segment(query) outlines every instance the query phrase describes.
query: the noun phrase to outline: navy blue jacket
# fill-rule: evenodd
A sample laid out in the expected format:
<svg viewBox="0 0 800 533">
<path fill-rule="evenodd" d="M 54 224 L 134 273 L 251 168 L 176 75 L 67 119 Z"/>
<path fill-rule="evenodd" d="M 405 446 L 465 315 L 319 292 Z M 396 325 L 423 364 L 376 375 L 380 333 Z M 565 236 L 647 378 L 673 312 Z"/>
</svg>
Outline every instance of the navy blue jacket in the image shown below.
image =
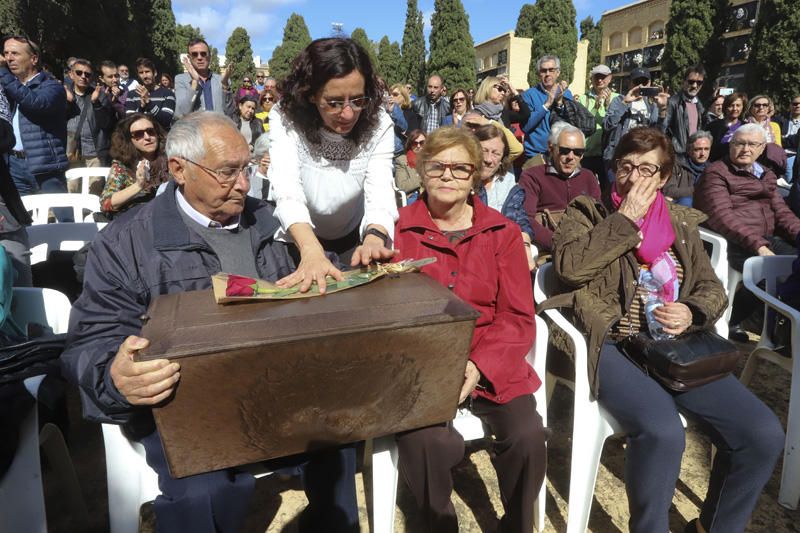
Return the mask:
<svg viewBox="0 0 800 533">
<path fill-rule="evenodd" d="M 80 388 L 84 417 L 90 420 L 107 423 L 139 423 L 150 418 L 150 408 L 132 407 L 116 388 L 110 375 L 110 365 L 124 339 L 130 335 L 138 335 L 143 327 L 140 318 L 147 310 L 152 299 L 157 295 L 209 289 L 211 285 L 211 276 L 221 270 L 220 260 L 205 241 L 187 227 L 180 214 L 175 198 L 175 181 L 167 186 L 165 192 L 126 217 L 116 220 L 98 234 L 91 246 L 85 270 L 83 292 L 72 308 L 66 351 L 60 357 L 65 378 Z M 273 206 L 248 196 L 240 223 L 251 228 L 252 245 L 256 258 L 256 267 L 260 278 L 274 281 L 291 273 L 295 267 L 285 244 L 272 239 L 280 224 L 273 214 Z"/>
<path fill-rule="evenodd" d="M 20 111 L 19 121 L 23 147 L 27 158 L 28 168 L 32 174 L 39 174 L 62 171 L 68 169 L 68 161 L 66 155 L 66 130 L 67 116 L 66 93 L 61 83 L 46 72 L 41 72 L 26 85 L 21 82 L 5 67 L 0 67 L 0 82 L 13 109 Z"/>
</svg>

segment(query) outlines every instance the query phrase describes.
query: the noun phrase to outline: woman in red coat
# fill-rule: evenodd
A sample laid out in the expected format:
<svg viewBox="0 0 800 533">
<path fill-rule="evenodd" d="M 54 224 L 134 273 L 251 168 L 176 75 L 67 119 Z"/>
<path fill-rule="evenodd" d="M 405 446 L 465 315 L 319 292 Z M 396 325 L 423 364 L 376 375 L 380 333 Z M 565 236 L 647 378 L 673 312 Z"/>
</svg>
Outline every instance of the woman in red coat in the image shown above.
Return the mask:
<svg viewBox="0 0 800 533">
<path fill-rule="evenodd" d="M 472 191 L 480 179 L 483 156 L 480 144 L 472 134 L 462 129 L 441 128 L 429 136 L 416 164 L 425 190 L 422 200 L 402 209 L 395 233 L 396 259 L 434 257 L 438 261 L 423 268 L 424 272 L 448 288 L 479 311 L 460 400 L 489 427 L 494 437 L 493 464 L 497 472 L 505 513 L 499 530 L 530 533 L 533 529 L 534 503 L 545 474 L 546 456 L 544 431 L 532 394 L 542 383 L 525 359 L 534 339 L 533 299 L 527 255 L 518 226 L 482 203 Z M 450 470 L 463 459 L 464 441 L 450 424 L 441 424 L 397 435 L 400 470 L 425 518 L 427 530 L 438 532 L 458 531 L 457 519 L 450 497 L 453 485 Z"/>
</svg>

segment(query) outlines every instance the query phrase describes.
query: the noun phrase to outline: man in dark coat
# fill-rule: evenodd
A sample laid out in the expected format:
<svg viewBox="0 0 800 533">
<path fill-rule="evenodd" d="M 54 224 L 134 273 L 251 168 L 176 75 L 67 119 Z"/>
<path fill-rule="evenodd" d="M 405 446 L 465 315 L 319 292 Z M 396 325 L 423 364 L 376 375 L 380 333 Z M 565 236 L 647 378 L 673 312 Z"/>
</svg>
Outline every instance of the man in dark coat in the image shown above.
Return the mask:
<svg viewBox="0 0 800 533">
<path fill-rule="evenodd" d="M 143 443 L 149 464 L 158 474 L 161 493 L 154 505 L 159 531 L 234 532 L 242 526 L 254 488 L 254 476 L 240 470 L 222 470 L 173 480 L 167 469 L 161 439 L 153 423 L 150 407 L 169 399 L 180 379 L 180 363 L 163 359 L 136 363 L 133 356 L 148 345 L 150 340 L 139 337 L 142 316 L 156 295 L 211 288 L 211 275 L 221 271 L 275 281 L 289 274 L 294 268 L 285 244 L 272 239 L 279 225 L 271 206 L 248 197 L 250 150 L 229 119 L 212 111 L 187 115 L 172 128 L 167 141 L 167 155 L 173 180 L 162 194 L 124 219 L 116 220 L 95 238 L 86 265 L 83 292 L 72 309 L 67 349 L 61 357 L 65 375 L 80 388 L 85 418 L 99 422 L 122 424 L 128 437 Z M 306 492 L 310 503 L 300 519 L 300 531 L 358 531 L 358 516 L 355 492 L 355 456 L 352 446 L 300 456 L 297 462 L 304 463 Z"/>
</svg>

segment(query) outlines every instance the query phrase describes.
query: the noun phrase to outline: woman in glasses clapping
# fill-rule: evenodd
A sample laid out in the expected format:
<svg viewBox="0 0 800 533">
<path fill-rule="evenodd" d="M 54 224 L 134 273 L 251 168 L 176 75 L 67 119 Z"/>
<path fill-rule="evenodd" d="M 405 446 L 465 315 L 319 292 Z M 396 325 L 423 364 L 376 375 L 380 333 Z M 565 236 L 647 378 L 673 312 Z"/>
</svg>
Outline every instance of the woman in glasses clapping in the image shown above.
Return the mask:
<svg viewBox="0 0 800 533">
<path fill-rule="evenodd" d="M 393 122 L 383 108 L 381 89 L 367 53 L 350 39 L 329 38 L 313 41 L 293 62 L 292 71 L 281 87 L 281 101 L 270 111 L 270 179 L 276 203 L 276 214 L 282 227 L 277 236 L 294 242 L 301 259 L 296 271 L 278 282 L 282 287 L 300 284 L 300 290 L 306 292 L 315 281 L 324 293 L 327 275 L 341 280 L 341 272 L 326 256 L 326 252 L 336 252 L 343 263 L 355 266 L 378 260 L 388 261 L 394 254 L 390 243 L 397 215 L 393 186 L 392 159 L 394 148 Z"/>
<path fill-rule="evenodd" d="M 112 159 L 111 168 L 101 195 L 101 207 L 103 212 L 110 217 L 135 205 L 149 201 L 155 196 L 158 186 L 169 180 L 169 174 L 164 153 L 166 139 L 166 135 L 162 127 L 148 115 L 136 113 L 127 116 L 117 124 L 111 138 L 110 155 Z"/>
</svg>

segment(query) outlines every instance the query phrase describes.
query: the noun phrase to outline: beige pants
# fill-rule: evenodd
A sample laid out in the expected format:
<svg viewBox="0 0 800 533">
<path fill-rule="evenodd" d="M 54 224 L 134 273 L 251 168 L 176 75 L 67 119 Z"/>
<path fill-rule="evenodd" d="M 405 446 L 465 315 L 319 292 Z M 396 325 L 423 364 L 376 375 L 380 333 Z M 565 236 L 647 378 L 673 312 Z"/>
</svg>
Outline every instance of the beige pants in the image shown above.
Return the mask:
<svg viewBox="0 0 800 533">
<path fill-rule="evenodd" d="M 97 168 L 102 167 L 103 163 L 99 157 L 88 157 L 81 160 L 70 163 L 70 168 L 84 168 L 82 167 Z M 100 196 L 104 187 L 106 176 L 104 175 L 90 177 L 89 193 Z M 80 193 L 82 185 L 82 178 L 67 180 L 68 191 L 71 193 Z"/>
</svg>

